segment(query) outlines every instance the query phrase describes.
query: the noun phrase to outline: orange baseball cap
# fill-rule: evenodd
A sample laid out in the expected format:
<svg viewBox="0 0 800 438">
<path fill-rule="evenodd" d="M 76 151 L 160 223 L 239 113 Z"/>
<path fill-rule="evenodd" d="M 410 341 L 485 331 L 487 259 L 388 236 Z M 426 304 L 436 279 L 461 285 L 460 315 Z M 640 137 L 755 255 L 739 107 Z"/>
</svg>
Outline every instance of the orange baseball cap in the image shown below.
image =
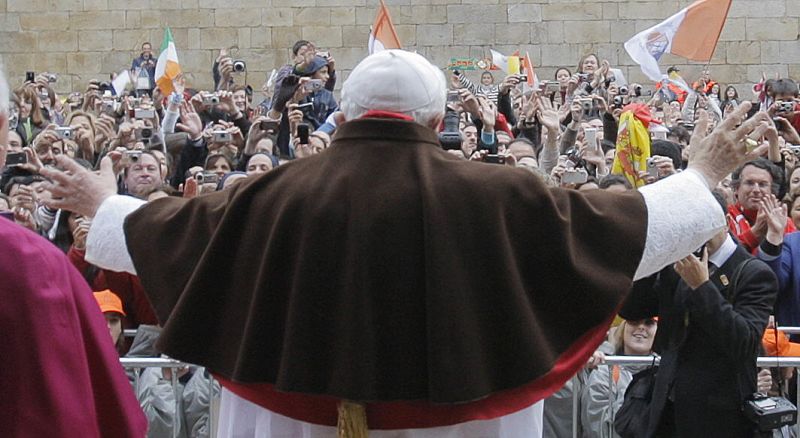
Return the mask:
<svg viewBox="0 0 800 438">
<path fill-rule="evenodd" d="M 775 329 L 769 328 L 765 330 L 762 342 L 764 348 L 769 356 L 800 357 L 800 344 L 796 343 L 790 342 L 788 336 L 782 331 L 778 330 L 777 337 L 777 347 L 776 344 L 776 340 Z"/>
<path fill-rule="evenodd" d="M 93 293 L 93 294 L 102 312 L 115 312 L 125 316 L 127 316 L 123 309 L 122 303 L 119 297 L 108 289 Z"/>
</svg>

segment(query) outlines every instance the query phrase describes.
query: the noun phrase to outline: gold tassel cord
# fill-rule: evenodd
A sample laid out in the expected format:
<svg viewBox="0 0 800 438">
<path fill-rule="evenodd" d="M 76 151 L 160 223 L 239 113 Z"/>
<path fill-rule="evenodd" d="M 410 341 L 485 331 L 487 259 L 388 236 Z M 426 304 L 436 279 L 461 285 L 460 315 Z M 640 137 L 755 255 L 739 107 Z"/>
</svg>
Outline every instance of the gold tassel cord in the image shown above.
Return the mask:
<svg viewBox="0 0 800 438">
<path fill-rule="evenodd" d="M 338 411 L 337 434 L 338 438 L 368 438 L 368 430 L 366 412 L 364 404 L 346 400 L 342 400 L 338 406 Z"/>
</svg>

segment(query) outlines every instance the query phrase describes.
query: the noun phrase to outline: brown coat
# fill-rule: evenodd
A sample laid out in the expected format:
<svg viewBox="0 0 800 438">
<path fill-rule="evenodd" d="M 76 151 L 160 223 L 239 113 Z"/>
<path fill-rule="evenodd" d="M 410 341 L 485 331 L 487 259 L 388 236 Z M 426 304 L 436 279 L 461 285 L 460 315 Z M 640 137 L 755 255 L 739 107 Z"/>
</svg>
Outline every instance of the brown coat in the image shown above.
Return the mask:
<svg viewBox="0 0 800 438">
<path fill-rule="evenodd" d="M 435 132 L 412 122 L 366 118 L 341 125 L 331 147 L 323 153 L 288 164 L 227 191 L 189 200 L 171 198 L 158 200 L 132 214 L 126 222 L 127 243 L 135 265 L 161 321 L 166 321 L 160 344 L 165 354 L 204 366 L 236 382 L 271 383 L 280 391 L 327 395 L 361 401 L 418 400 L 447 403 L 475 400 L 494 392 L 520 386 L 545 376 L 578 340 L 600 330 L 627 294 L 645 244 L 646 209 L 641 195 L 549 189 L 531 172 L 496 165 L 459 161 L 440 149 Z M 582 364 L 572 358 L 570 369 L 561 369 L 556 377 L 563 382 Z"/>
</svg>

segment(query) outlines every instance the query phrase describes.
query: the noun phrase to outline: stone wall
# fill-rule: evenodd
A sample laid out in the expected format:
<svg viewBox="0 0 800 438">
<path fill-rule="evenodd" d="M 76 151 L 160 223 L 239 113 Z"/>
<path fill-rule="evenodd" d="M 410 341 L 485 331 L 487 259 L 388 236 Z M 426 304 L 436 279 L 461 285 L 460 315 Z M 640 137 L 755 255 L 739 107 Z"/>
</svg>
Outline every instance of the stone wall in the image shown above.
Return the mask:
<svg viewBox="0 0 800 438">
<path fill-rule="evenodd" d="M 192 86 L 209 87 L 211 66 L 219 48 L 238 45 L 238 58 L 246 59 L 249 69 L 248 82 L 258 88 L 268 71 L 286 62 L 291 44 L 299 38 L 314 40 L 319 47 L 331 51 L 343 76 L 365 55 L 369 28 L 375 16 L 378 0 L 0 0 L 0 55 L 13 85 L 19 85 L 27 70 L 59 72 L 58 91 L 81 90 L 90 78 L 100 78 L 129 66 L 143 41 L 151 41 L 156 51 L 160 46 L 165 25 L 171 26 L 180 60 Z M 581 55 L 593 51 L 623 69 L 630 80 L 645 80 L 626 54 L 622 45 L 625 40 L 687 5 L 690 0 L 386 0 L 402 43 L 444 67 L 451 57 L 485 57 L 490 46 L 506 54 L 518 49 L 529 52 L 538 67 L 539 77 L 550 77 L 556 65 L 574 68 Z M 764 70 L 800 78 L 800 45 L 797 40 L 800 21 L 800 0 L 735 0 L 712 63 L 712 74 L 723 83 L 742 84 L 756 82 Z M 685 77 L 693 78 L 702 66 L 688 66 L 685 60 L 665 56 L 662 65 L 681 64 Z"/>
</svg>

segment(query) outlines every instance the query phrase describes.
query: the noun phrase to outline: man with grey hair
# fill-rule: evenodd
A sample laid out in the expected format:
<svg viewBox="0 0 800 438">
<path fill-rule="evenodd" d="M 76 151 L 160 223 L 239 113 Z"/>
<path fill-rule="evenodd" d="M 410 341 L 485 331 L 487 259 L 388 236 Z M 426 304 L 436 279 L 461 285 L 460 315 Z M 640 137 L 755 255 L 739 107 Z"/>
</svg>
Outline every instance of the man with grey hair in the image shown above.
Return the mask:
<svg viewBox="0 0 800 438">
<path fill-rule="evenodd" d="M 541 437 L 541 400 L 551 394 L 583 366 L 599 344 L 634 278 L 644 277 L 685 256 L 726 226 L 709 189 L 746 158 L 742 140 L 765 116 L 761 114 L 743 123 L 747 103 L 695 148 L 687 171 L 637 191 L 621 194 L 550 189 L 529 171 L 455 159 L 440 148 L 436 131 L 444 115 L 446 86 L 442 72 L 418 54 L 389 49 L 369 56 L 353 70 L 343 88 L 341 105 L 347 121 L 339 126 L 330 147 L 320 154 L 301 159 L 226 191 L 194 199 L 167 198 L 148 203 L 116 195 L 112 156 L 104 159 L 100 175 L 91 174 L 63 157 L 58 161 L 69 173 L 47 169 L 55 205 L 95 218 L 87 242 L 87 260 L 106 268 L 138 273 L 164 327 L 159 347 L 167 355 L 208 367 L 223 385 L 219 436 L 367 436 L 439 437 Z"/>
<path fill-rule="evenodd" d="M 5 356 L 0 372 L 0 423 L 4 436 L 25 437 L 56 436 L 98 437 L 105 436 L 139 438 L 145 435 L 147 423 L 121 366 L 103 316 L 86 282 L 62 252 L 48 241 L 9 220 L 0 217 L 0 300 L 3 304 L 0 313 L 0 348 Z M 0 169 L 5 165 L 8 130 L 8 85 L 0 68 Z"/>
</svg>

